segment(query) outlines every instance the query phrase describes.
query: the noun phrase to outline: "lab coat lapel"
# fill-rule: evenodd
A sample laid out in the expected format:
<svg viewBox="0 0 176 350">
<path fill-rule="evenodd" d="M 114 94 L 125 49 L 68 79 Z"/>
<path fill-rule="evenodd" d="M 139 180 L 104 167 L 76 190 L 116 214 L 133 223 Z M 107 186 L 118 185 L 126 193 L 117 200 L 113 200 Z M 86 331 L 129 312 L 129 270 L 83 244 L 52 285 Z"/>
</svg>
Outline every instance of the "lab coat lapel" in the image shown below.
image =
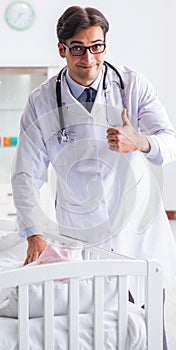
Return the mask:
<svg viewBox="0 0 176 350">
<path fill-rule="evenodd" d="M 93 117 L 79 101 L 72 95 L 68 86 L 64 78 L 63 77 L 62 88 L 62 105 L 64 117 L 65 127 L 81 123 L 84 123 L 91 120 Z"/>
</svg>

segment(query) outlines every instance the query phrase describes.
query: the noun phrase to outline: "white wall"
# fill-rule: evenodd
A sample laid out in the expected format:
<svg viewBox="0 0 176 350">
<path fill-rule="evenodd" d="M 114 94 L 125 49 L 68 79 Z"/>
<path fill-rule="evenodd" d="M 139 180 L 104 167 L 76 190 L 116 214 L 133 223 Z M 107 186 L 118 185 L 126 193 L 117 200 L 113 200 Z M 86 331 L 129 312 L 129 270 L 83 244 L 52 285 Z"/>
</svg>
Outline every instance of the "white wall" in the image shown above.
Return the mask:
<svg viewBox="0 0 176 350">
<path fill-rule="evenodd" d="M 58 57 L 57 48 L 57 41 L 55 31 L 56 23 L 58 18 L 67 7 L 76 4 L 83 6 L 91 6 L 96 7 L 102 11 L 110 21 L 110 30 L 107 37 L 108 47 L 107 59 L 116 65 L 121 64 L 126 64 L 143 73 L 152 83 L 159 93 L 160 97 L 168 112 L 174 126 L 176 127 L 175 107 L 176 55 L 176 45 L 175 41 L 176 25 L 175 17 L 176 9 L 176 4 L 175 0 L 149 0 L 145 1 L 137 0 L 106 1 L 98 0 L 79 0 L 79 2 L 72 1 L 56 0 L 45 1 L 37 0 L 27 0 L 35 6 L 36 19 L 32 28 L 22 32 L 18 32 L 13 30 L 8 27 L 4 20 L 4 15 L 5 9 L 11 0 L 1 0 L 0 5 L 0 21 L 1 25 L 0 34 L 0 66 L 59 66 L 63 64 L 62 59 Z M 164 173 L 164 196 L 165 204 L 168 209 L 176 209 L 176 188 L 174 189 L 174 181 L 176 177 L 176 162 L 170 166 L 165 168 Z"/>
</svg>

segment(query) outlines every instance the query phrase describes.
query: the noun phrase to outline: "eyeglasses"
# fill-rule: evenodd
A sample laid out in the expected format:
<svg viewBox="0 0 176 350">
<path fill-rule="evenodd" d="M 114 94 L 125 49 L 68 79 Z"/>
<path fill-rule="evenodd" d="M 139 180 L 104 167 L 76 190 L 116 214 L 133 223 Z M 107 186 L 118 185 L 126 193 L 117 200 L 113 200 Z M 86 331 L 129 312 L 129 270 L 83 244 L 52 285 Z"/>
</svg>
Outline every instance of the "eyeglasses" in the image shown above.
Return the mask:
<svg viewBox="0 0 176 350">
<path fill-rule="evenodd" d="M 85 54 L 87 49 L 88 49 L 91 54 L 100 54 L 104 52 L 106 47 L 106 44 L 104 43 L 100 43 L 89 46 L 80 46 L 76 45 L 72 47 L 68 47 L 66 44 L 62 43 L 62 44 L 65 48 L 69 50 L 72 56 L 81 56 Z"/>
</svg>

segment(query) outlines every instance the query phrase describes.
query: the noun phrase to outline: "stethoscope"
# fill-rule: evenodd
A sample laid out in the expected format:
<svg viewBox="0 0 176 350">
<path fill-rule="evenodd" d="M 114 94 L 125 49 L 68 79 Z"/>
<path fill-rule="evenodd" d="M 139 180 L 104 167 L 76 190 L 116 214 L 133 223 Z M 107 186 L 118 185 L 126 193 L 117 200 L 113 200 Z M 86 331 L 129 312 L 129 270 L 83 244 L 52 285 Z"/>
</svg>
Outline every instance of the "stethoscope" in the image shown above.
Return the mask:
<svg viewBox="0 0 176 350">
<path fill-rule="evenodd" d="M 56 85 L 56 92 L 57 104 L 59 116 L 60 125 L 60 129 L 58 133 L 58 140 L 60 144 L 63 142 L 68 142 L 69 140 L 69 136 L 67 132 L 66 132 L 63 114 L 62 104 L 61 91 L 61 79 L 62 73 L 65 68 L 65 66 L 59 73 L 57 78 Z M 107 87 L 106 81 L 107 71 L 108 67 L 110 67 L 117 75 L 119 79 L 120 84 L 119 85 L 123 106 L 124 107 L 126 107 L 124 89 L 124 83 L 122 78 L 120 74 L 116 68 L 108 62 L 104 61 L 105 71 L 104 70 L 103 85 L 103 90 L 106 91 Z"/>
</svg>

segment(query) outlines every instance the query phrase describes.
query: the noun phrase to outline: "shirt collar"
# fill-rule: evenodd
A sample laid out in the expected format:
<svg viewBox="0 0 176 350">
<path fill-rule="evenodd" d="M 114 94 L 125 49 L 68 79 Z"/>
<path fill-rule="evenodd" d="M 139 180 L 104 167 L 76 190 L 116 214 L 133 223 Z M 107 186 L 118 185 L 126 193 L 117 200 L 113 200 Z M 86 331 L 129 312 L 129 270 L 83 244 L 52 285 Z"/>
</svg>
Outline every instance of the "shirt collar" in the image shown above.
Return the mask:
<svg viewBox="0 0 176 350">
<path fill-rule="evenodd" d="M 69 74 L 67 69 L 66 74 L 66 80 L 69 87 L 73 96 L 77 99 L 79 98 L 79 97 L 83 92 L 85 88 L 85 86 L 79 84 L 72 79 Z M 92 88 L 97 91 L 98 89 L 99 84 L 103 73 L 103 69 L 102 68 L 97 78 L 91 85 Z"/>
</svg>

